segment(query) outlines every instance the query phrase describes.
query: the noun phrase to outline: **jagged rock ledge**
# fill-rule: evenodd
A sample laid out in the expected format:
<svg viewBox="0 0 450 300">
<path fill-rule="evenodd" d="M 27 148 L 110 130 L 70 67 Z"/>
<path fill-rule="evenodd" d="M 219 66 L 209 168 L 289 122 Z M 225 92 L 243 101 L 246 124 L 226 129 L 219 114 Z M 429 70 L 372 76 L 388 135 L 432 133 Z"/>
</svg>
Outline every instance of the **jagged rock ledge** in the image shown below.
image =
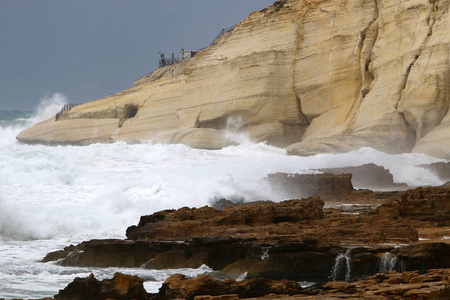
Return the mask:
<svg viewBox="0 0 450 300">
<path fill-rule="evenodd" d="M 327 281 L 331 276 L 337 279 L 343 276 L 339 272 L 333 275 L 331 271 L 336 264 L 337 257 L 350 260 L 351 270 L 350 278 L 373 274 L 380 270 L 381 261 L 387 253 L 399 261 L 394 268 L 399 271 L 419 270 L 424 272 L 428 269 L 450 267 L 450 246 L 447 242 L 450 225 L 450 189 L 446 187 L 430 187 L 398 192 L 377 192 L 375 202 L 380 205 L 375 209 L 371 206 L 339 208 L 323 208 L 324 202 L 318 197 L 274 203 L 262 202 L 245 205 L 235 205 L 221 210 L 208 207 L 160 211 L 149 216 L 143 216 L 137 226 L 131 226 L 127 231 L 128 240 L 93 240 L 47 255 L 44 261 L 58 260 L 58 264 L 68 266 L 117 267 L 142 267 L 156 269 L 181 268 L 188 267 L 197 268 L 205 264 L 217 271 L 222 276 L 235 278 L 246 272 L 248 278 L 261 277 L 275 279 L 285 278 L 298 280 Z"/>
</svg>

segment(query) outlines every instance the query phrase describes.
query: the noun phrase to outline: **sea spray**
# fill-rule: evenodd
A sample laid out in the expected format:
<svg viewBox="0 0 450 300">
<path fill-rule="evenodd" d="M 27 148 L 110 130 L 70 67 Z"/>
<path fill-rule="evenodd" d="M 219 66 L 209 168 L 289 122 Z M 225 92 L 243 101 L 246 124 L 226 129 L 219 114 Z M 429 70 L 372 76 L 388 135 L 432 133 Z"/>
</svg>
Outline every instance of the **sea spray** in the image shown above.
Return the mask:
<svg viewBox="0 0 450 300">
<path fill-rule="evenodd" d="M 30 121 L 34 124 L 45 120 L 55 116 L 68 101 L 66 96 L 60 93 L 56 93 L 51 96 L 47 96 L 41 99 L 34 113 L 30 119 Z"/>
<path fill-rule="evenodd" d="M 251 143 L 248 133 L 242 130 L 241 130 L 243 126 L 243 121 L 242 116 L 238 115 L 229 115 L 226 121 L 226 125 L 224 133 L 224 137 L 234 143 L 242 145 Z"/>
<path fill-rule="evenodd" d="M 5 240 L 27 240 L 36 234 L 35 233 L 32 226 L 28 222 L 23 222 L 23 218 L 28 218 L 28 216 L 22 215 L 20 211 L 12 204 L 7 203 L 0 197 L 0 241 Z"/>
<path fill-rule="evenodd" d="M 336 256 L 334 265 L 333 266 L 331 272 L 330 279 L 333 281 L 344 279 L 345 281 L 349 281 L 351 277 L 351 259 L 350 255 L 351 253 L 351 249 L 347 249 L 344 253 L 341 253 Z"/>
<path fill-rule="evenodd" d="M 0 147 L 11 145 L 11 143 L 16 143 L 15 138 L 22 130 L 52 117 L 66 104 L 67 98 L 62 94 L 56 93 L 51 96 L 42 98 L 36 108 L 34 112 L 20 112 L 16 111 L 12 112 L 5 112 L 0 111 Z"/>
<path fill-rule="evenodd" d="M 87 277 L 92 271 L 98 279 L 110 277 L 118 270 L 153 280 L 145 283 L 157 289 L 166 278 L 174 272 L 184 272 L 192 276 L 208 272 L 208 268 L 178 270 L 118 269 L 97 269 L 59 266 L 49 263 L 37 263 L 49 252 L 59 250 L 68 245 L 95 238 L 125 238 L 126 227 L 137 224 L 140 217 L 163 209 L 204 206 L 210 203 L 211 199 L 267 200 L 280 201 L 285 200 L 280 192 L 271 188 L 264 179 L 268 174 L 276 172 L 297 173 L 310 173 L 312 169 L 353 166 L 369 163 L 381 164 L 392 172 L 396 182 L 405 182 L 411 185 L 439 185 L 443 183 L 436 176 L 426 173 L 418 165 L 442 161 L 422 154 L 405 154 L 389 155 L 370 148 L 362 148 L 349 153 L 337 154 L 323 154 L 305 157 L 287 155 L 285 150 L 262 143 L 251 143 L 242 132 L 242 124 L 231 122 L 228 126 L 228 133 L 237 137 L 235 146 L 213 151 L 194 149 L 181 145 L 155 145 L 144 143 L 135 146 L 120 142 L 112 144 L 95 144 L 87 146 L 58 146 L 28 145 L 17 142 L 15 137 L 23 129 L 38 121 L 53 117 L 66 101 L 64 97 L 54 96 L 31 117 L 25 120 L 23 114 L 18 122 L 0 122 L 0 209 L 1 213 L 0 246 L 0 298 L 41 298 L 54 295 L 76 277 Z M 346 273 L 346 260 L 342 260 L 341 270 Z M 420 173 L 426 174 L 423 178 L 417 177 Z"/>
</svg>

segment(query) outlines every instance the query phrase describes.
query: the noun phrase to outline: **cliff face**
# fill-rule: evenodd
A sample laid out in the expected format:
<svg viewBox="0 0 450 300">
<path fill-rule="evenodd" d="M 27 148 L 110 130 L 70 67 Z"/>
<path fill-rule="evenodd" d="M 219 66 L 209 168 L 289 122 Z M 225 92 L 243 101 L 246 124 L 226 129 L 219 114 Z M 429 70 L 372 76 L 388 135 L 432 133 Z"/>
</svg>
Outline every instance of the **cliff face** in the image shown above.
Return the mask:
<svg viewBox="0 0 450 300">
<path fill-rule="evenodd" d="M 134 87 L 115 95 L 79 106 L 63 113 L 59 120 L 50 119 L 22 132 L 17 138 L 24 142 L 69 143 L 81 144 L 121 140 L 134 141 L 151 140 L 164 143 L 182 143 L 195 147 L 213 149 L 232 144 L 225 133 L 226 129 L 248 132 L 253 141 L 265 140 L 274 145 L 286 147 L 289 153 L 302 155 L 323 152 L 346 151 L 363 146 L 370 146 L 388 152 L 421 152 L 450 159 L 450 117 L 449 113 L 450 68 L 449 59 L 450 47 L 449 0 L 283 0 L 266 9 L 253 13 L 215 45 L 209 47 L 193 58 L 176 65 L 163 68 L 138 80 Z"/>
</svg>

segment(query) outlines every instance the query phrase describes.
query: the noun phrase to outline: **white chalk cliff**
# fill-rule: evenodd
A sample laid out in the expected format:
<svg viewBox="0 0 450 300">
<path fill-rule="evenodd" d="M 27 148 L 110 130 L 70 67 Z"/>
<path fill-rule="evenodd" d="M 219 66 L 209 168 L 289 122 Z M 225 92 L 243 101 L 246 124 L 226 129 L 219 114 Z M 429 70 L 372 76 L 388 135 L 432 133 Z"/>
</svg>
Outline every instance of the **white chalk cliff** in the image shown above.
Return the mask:
<svg viewBox="0 0 450 300">
<path fill-rule="evenodd" d="M 250 139 L 288 148 L 288 153 L 303 155 L 325 152 L 342 152 L 365 146 L 370 146 L 389 153 L 418 152 L 450 159 L 450 124 L 449 103 L 450 81 L 450 25 L 449 0 L 279 0 L 272 7 L 252 13 L 232 31 L 194 57 L 176 65 L 164 67 L 138 80 L 132 88 L 111 96 L 75 107 L 63 113 L 58 121 L 53 118 L 25 130 L 17 137 L 21 142 L 61 144 L 87 144 L 97 142 L 132 141 L 150 141 L 164 143 L 182 143 L 193 147 L 216 149 L 233 143 L 224 132 L 232 120 L 234 130 L 249 132 Z"/>
</svg>

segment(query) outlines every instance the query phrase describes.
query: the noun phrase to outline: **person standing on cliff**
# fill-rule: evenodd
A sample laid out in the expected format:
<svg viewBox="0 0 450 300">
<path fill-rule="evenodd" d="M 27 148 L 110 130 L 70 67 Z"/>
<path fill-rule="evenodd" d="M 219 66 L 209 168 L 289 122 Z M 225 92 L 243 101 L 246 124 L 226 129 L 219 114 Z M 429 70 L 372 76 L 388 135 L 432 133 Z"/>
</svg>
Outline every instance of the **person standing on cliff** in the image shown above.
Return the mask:
<svg viewBox="0 0 450 300">
<path fill-rule="evenodd" d="M 160 57 L 160 61 L 159 63 L 160 67 L 166 66 L 165 65 L 164 53 L 160 52 L 159 51 Z"/>
</svg>

